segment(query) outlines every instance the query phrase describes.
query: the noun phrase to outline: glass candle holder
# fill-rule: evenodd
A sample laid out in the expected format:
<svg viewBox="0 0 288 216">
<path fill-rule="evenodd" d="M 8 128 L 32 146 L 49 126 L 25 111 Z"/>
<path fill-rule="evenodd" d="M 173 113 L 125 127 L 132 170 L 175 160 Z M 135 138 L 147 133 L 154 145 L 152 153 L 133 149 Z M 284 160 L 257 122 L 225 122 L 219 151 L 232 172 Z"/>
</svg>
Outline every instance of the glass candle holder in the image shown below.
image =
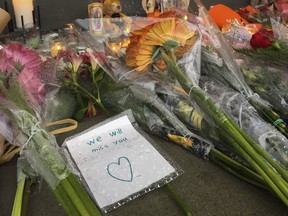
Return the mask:
<svg viewBox="0 0 288 216">
<path fill-rule="evenodd" d="M 49 44 L 51 44 L 50 53 L 52 57 L 58 57 L 56 56 L 60 53 L 58 52 L 64 51 L 66 50 L 66 46 L 64 42 L 63 41 L 58 39 L 59 40 L 54 40 Z"/>
<path fill-rule="evenodd" d="M 26 46 L 31 48 L 36 49 L 39 47 L 41 39 L 40 34 L 40 29 L 36 27 L 32 27 L 34 28 L 26 29 L 24 32 L 24 34 Z"/>
<path fill-rule="evenodd" d="M 122 47 L 122 42 L 120 41 L 118 42 L 110 41 L 109 44 L 110 49 L 114 52 L 117 53 L 119 53 Z"/>
</svg>

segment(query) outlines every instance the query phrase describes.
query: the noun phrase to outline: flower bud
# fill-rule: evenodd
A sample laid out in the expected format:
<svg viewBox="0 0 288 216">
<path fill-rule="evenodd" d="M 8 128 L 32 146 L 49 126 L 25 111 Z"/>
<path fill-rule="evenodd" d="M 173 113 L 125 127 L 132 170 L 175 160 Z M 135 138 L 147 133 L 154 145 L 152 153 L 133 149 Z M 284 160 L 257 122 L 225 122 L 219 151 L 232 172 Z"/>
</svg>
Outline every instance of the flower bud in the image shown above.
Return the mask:
<svg viewBox="0 0 288 216">
<path fill-rule="evenodd" d="M 262 48 L 266 48 L 272 46 L 272 43 L 267 37 L 260 33 L 254 33 L 250 41 L 250 44 L 253 49 Z"/>
</svg>

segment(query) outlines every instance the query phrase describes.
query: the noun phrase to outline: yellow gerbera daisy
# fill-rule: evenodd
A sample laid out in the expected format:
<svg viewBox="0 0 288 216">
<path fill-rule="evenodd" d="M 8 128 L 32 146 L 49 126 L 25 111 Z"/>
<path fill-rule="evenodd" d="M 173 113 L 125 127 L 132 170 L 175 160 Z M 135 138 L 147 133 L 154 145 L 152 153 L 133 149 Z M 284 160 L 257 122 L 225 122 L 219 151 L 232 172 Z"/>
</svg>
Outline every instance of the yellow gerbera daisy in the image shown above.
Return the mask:
<svg viewBox="0 0 288 216">
<path fill-rule="evenodd" d="M 194 36 L 195 32 L 188 29 L 187 24 L 181 21 L 183 20 L 173 18 L 167 19 L 156 24 L 148 31 L 143 44 L 153 46 L 163 46 L 167 45 L 167 43 L 171 44 L 175 44 L 178 48 L 179 45 L 184 45 L 186 41 L 190 38 Z"/>
<path fill-rule="evenodd" d="M 144 66 L 148 65 L 153 62 L 154 58 L 157 56 L 155 53 L 159 47 L 163 47 L 167 50 L 170 50 L 170 48 L 175 48 L 177 53 L 177 58 L 182 51 L 187 51 L 193 44 L 191 39 L 195 35 L 195 31 L 189 29 L 187 25 L 183 20 L 173 17 L 174 18 L 169 18 L 158 20 L 157 19 L 157 23 L 148 21 L 143 22 L 143 21 L 137 23 L 137 27 L 134 32 L 131 32 L 131 42 L 128 47 L 126 51 L 126 62 L 129 66 L 140 67 L 138 70 L 143 70 Z M 145 23 L 151 24 L 145 27 Z M 181 49 L 177 52 L 177 48 L 181 47 Z M 140 26 L 144 27 L 141 29 L 138 27 Z M 188 47 L 185 45 L 189 45 Z"/>
</svg>

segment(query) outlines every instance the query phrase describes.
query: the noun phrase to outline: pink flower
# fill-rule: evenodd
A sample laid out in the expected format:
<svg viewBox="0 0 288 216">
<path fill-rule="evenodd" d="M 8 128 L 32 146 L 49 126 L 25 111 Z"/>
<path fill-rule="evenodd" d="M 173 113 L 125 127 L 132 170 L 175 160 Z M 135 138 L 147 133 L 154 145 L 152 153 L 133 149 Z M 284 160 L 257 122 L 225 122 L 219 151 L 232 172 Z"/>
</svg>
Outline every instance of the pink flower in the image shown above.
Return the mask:
<svg viewBox="0 0 288 216">
<path fill-rule="evenodd" d="M 90 59 L 91 67 L 92 71 L 96 71 L 98 67 L 98 63 L 94 53 L 92 54 L 90 54 Z"/>
<path fill-rule="evenodd" d="M 45 95 L 44 90 L 44 85 L 41 81 L 38 76 L 35 75 L 31 69 L 24 68 L 18 76 L 20 81 L 20 82 L 27 91 L 29 93 L 34 97 L 36 101 L 41 102 L 42 102 Z"/>
<path fill-rule="evenodd" d="M 40 66 L 42 62 L 41 58 L 39 57 L 37 53 L 36 53 L 32 50 L 28 49 L 23 46 L 19 44 L 7 44 L 9 45 L 4 45 L 4 47 L 3 51 L 5 54 L 8 59 L 9 57 L 9 63 L 14 63 L 13 65 L 14 67 L 16 63 L 20 63 L 21 67 L 24 68 L 31 69 L 35 70 L 35 67 L 38 73 L 40 70 Z M 1 68 L 0 66 L 0 70 L 2 71 Z"/>
<path fill-rule="evenodd" d="M 71 50 L 62 52 L 59 54 L 60 58 L 62 58 L 65 63 L 71 63 L 71 68 L 68 68 L 72 70 L 71 72 L 73 73 L 77 73 L 78 70 L 80 66 L 83 62 L 83 56 L 81 55 L 77 55 L 74 51 Z"/>
<path fill-rule="evenodd" d="M 37 102 L 42 102 L 44 97 L 44 84 L 40 81 L 41 65 L 42 61 L 38 54 L 32 50 L 28 49 L 23 46 L 19 44 L 9 44 L 4 46 L 0 53 L 0 72 L 5 73 L 10 73 L 16 69 L 20 83 L 22 84 L 27 93 L 33 96 Z"/>
</svg>

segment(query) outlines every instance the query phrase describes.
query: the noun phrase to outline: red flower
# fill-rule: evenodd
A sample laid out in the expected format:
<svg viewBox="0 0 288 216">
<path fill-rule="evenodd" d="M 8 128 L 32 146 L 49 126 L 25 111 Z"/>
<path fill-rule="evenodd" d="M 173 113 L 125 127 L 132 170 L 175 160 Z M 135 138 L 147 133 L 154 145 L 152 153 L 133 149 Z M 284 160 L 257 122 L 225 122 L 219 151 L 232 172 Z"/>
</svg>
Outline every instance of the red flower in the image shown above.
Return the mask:
<svg viewBox="0 0 288 216">
<path fill-rule="evenodd" d="M 266 48 L 272 46 L 272 42 L 269 39 L 269 38 L 260 33 L 256 32 L 258 33 L 253 34 L 252 39 L 251 37 L 250 44 L 251 46 L 254 50 L 258 48 Z"/>
</svg>

